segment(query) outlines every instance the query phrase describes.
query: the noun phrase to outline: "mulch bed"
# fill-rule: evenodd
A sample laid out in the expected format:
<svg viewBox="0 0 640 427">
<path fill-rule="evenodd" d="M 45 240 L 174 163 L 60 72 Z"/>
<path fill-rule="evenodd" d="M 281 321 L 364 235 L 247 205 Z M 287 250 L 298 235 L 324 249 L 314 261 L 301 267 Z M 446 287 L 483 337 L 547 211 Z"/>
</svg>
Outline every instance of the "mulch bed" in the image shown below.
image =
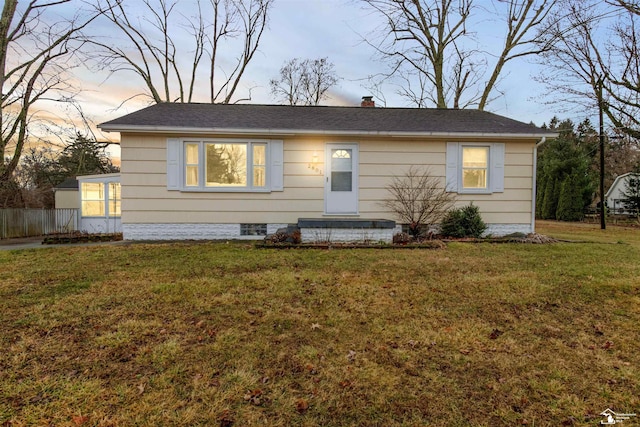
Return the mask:
<svg viewBox="0 0 640 427">
<path fill-rule="evenodd" d="M 425 240 L 403 244 L 387 244 L 343 243 L 320 242 L 316 243 L 293 243 L 281 242 L 277 243 L 263 242 L 256 243 L 256 248 L 295 249 L 445 249 L 448 242 L 489 243 L 511 243 L 544 244 L 557 243 L 559 240 L 543 235 L 535 233 L 521 236 L 512 236 L 485 238 L 448 238 Z"/>
<path fill-rule="evenodd" d="M 82 243 L 97 242 L 120 241 L 122 240 L 122 233 L 106 233 L 92 234 L 80 232 L 75 232 L 71 233 L 50 234 L 44 237 L 42 244 L 65 244 Z"/>
</svg>

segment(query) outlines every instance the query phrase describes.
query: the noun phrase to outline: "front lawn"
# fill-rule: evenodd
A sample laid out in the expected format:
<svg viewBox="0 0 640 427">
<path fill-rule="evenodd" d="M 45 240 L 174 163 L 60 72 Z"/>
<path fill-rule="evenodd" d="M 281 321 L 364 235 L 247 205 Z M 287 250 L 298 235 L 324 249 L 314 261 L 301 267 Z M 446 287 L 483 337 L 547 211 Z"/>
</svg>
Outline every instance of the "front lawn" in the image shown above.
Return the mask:
<svg viewBox="0 0 640 427">
<path fill-rule="evenodd" d="M 601 411 L 640 412 L 640 230 L 541 222 L 538 232 L 565 239 L 588 240 L 592 243 L 521 244 L 451 243 L 444 250 L 267 250 L 234 243 L 140 244 L 86 247 L 63 247 L 0 252 L 0 426 L 129 426 L 133 425 L 272 426 L 533 426 L 597 426 Z M 632 419 L 621 425 L 637 426 L 640 420 Z"/>
</svg>

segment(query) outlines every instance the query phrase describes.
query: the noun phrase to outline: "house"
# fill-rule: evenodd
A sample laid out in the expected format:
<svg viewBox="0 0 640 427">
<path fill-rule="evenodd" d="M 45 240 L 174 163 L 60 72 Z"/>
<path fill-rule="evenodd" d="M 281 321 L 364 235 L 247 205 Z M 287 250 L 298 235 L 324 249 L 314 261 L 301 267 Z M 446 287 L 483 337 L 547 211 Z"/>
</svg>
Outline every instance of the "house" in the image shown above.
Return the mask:
<svg viewBox="0 0 640 427">
<path fill-rule="evenodd" d="M 76 177 L 79 183 L 80 217 L 80 224 L 79 228 L 90 233 L 116 233 L 122 231 L 121 214 L 121 178 L 119 173 L 110 173 L 108 174 L 85 175 Z"/>
<path fill-rule="evenodd" d="M 67 179 L 54 188 L 55 194 L 55 209 L 74 209 L 79 212 L 77 223 L 73 225 L 79 230 L 94 233 L 113 233 L 122 231 L 121 218 L 121 195 L 120 174 L 116 173 L 102 174 L 79 176 Z"/>
<path fill-rule="evenodd" d="M 491 234 L 528 233 L 534 230 L 536 147 L 555 133 L 491 113 L 474 110 L 391 108 L 369 108 L 372 100 L 366 96 L 361 107 L 348 107 L 175 103 L 158 104 L 101 124 L 102 131 L 121 133 L 122 224 L 124 239 L 256 239 L 290 224 L 296 224 L 301 228 L 303 240 L 323 239 L 340 240 L 389 240 L 399 226 L 380 202 L 389 196 L 386 187 L 394 176 L 401 176 L 413 165 L 428 167 L 452 193 L 457 193 L 459 207 L 472 202 L 478 206 Z"/>
<path fill-rule="evenodd" d="M 54 187 L 54 205 L 56 209 L 79 209 L 80 205 L 79 188 L 78 180 L 74 177 L 69 177 L 61 183 Z"/>
<path fill-rule="evenodd" d="M 628 213 L 625 208 L 623 201 L 626 198 L 624 194 L 626 191 L 629 180 L 631 178 L 637 177 L 639 175 L 629 172 L 618 176 L 605 194 L 608 208 L 612 214 L 621 214 Z"/>
</svg>

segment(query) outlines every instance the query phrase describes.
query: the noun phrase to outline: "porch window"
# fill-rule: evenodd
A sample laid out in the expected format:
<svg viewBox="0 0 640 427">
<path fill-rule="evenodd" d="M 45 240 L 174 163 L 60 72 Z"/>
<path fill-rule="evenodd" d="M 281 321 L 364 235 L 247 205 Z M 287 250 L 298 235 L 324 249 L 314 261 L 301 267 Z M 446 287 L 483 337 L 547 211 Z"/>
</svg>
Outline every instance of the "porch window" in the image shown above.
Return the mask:
<svg viewBox="0 0 640 427">
<path fill-rule="evenodd" d="M 121 183 L 111 182 L 108 185 L 109 217 L 121 217 Z"/>
<path fill-rule="evenodd" d="M 82 217 L 117 217 L 121 216 L 121 187 L 120 183 L 114 182 L 81 182 L 81 213 Z"/>
<path fill-rule="evenodd" d="M 81 196 L 82 217 L 101 217 L 105 216 L 105 192 L 103 183 L 82 183 Z"/>
</svg>

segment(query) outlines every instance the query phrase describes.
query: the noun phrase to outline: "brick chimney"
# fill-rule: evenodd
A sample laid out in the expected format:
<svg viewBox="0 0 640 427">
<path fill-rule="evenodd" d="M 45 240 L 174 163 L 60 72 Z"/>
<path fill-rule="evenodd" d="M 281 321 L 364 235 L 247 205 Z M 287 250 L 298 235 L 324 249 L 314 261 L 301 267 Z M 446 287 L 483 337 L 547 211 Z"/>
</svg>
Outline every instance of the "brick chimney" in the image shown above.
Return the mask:
<svg viewBox="0 0 640 427">
<path fill-rule="evenodd" d="M 366 108 L 371 108 L 375 107 L 375 101 L 373 100 L 373 96 L 363 96 L 362 98 L 361 107 Z"/>
</svg>

